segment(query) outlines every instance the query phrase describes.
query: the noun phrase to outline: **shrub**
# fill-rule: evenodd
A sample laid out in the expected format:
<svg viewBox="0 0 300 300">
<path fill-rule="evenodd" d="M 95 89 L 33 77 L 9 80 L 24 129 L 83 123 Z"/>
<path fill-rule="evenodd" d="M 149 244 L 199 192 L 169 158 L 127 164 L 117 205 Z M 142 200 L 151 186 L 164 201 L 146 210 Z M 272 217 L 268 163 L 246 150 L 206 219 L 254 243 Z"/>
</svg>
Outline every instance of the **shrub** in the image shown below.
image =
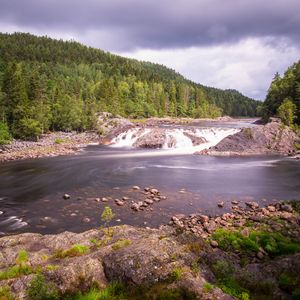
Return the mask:
<svg viewBox="0 0 300 300">
<path fill-rule="evenodd" d="M 182 278 L 183 272 L 182 268 L 178 267 L 177 267 L 173 269 L 169 275 L 169 278 L 171 282 L 177 281 L 181 279 Z"/>
<path fill-rule="evenodd" d="M 13 296 L 12 295 L 9 287 L 5 286 L 4 287 L 0 287 L 0 299 L 3 300 L 13 300 Z"/>
<path fill-rule="evenodd" d="M 214 286 L 211 284 L 207 282 L 206 282 L 203 287 L 203 289 L 205 293 L 209 293 L 213 290 Z"/>
</svg>

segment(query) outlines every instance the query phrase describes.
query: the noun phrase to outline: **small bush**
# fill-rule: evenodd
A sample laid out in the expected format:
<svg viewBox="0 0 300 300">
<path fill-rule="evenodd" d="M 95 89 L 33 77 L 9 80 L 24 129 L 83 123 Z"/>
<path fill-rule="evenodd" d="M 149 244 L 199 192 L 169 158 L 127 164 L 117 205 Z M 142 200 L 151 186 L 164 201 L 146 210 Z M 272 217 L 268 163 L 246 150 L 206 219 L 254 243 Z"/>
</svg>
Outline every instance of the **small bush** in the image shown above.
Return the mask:
<svg viewBox="0 0 300 300">
<path fill-rule="evenodd" d="M 43 275 L 39 274 L 34 277 L 29 286 L 27 290 L 27 295 L 28 299 L 33 300 L 56 300 L 60 299 L 59 291 L 55 284 L 53 283 L 47 283 Z"/>
<path fill-rule="evenodd" d="M 9 144 L 12 139 L 10 134 L 9 131 L 8 126 L 4 123 L 0 122 L 0 145 L 2 145 Z"/>
</svg>

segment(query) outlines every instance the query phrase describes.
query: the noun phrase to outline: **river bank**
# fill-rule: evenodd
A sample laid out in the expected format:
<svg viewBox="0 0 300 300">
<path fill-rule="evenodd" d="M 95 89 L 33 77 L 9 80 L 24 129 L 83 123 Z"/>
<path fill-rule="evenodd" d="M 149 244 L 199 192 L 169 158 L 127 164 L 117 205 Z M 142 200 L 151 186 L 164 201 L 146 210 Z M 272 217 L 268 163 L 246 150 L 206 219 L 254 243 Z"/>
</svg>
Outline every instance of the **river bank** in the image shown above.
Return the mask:
<svg viewBox="0 0 300 300">
<path fill-rule="evenodd" d="M 42 293 L 54 291 L 59 299 L 81 292 L 86 292 L 93 286 L 103 290 L 113 282 L 122 282 L 127 292 L 137 290 L 145 293 L 144 299 L 149 299 L 146 291 L 151 291 L 159 299 L 159 294 L 167 291 L 171 294 L 175 291 L 187 296 L 183 299 L 278 299 L 298 299 L 300 284 L 300 229 L 299 203 L 295 202 L 287 204 L 279 203 L 260 208 L 256 203 L 252 202 L 247 205 L 249 209 L 241 209 L 238 203 L 234 203 L 235 208 L 232 213 L 213 217 L 204 215 L 174 216 L 168 226 L 162 226 L 157 229 L 132 227 L 127 225 L 101 229 L 95 229 L 80 233 L 65 232 L 55 235 L 45 235 L 28 233 L 2 237 L 0 241 L 0 295 L 8 299 L 9 295 L 15 299 L 34 299 L 29 295 L 43 295 Z M 198 234 L 200 228 L 203 234 Z M 133 297 L 129 299 L 141 299 Z"/>
<path fill-rule="evenodd" d="M 6 145 L 0 146 L 0 162 L 11 161 L 15 160 L 28 159 L 38 158 L 45 157 L 50 157 L 62 155 L 74 154 L 75 153 L 84 147 L 92 143 L 99 143 L 99 138 L 97 134 L 89 132 L 80 133 L 70 132 L 72 133 L 60 132 L 55 132 L 53 133 L 45 134 L 37 141 L 31 141 L 13 140 L 10 144 Z"/>
</svg>

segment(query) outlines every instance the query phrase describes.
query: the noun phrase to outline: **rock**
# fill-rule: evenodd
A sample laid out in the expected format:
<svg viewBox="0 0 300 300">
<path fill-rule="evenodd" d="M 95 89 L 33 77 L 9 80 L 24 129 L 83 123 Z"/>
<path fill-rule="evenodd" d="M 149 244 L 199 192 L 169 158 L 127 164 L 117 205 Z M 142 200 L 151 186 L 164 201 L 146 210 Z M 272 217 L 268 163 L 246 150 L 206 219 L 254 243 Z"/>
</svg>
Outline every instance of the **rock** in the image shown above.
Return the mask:
<svg viewBox="0 0 300 300">
<path fill-rule="evenodd" d="M 282 204 L 281 206 L 281 210 L 287 212 L 292 212 L 293 210 L 292 206 L 288 204 Z"/>
<path fill-rule="evenodd" d="M 135 190 L 140 190 L 140 187 L 138 186 L 133 186 L 132 189 Z"/>
<path fill-rule="evenodd" d="M 213 248 L 214 246 L 214 248 L 218 247 L 218 242 L 214 240 L 213 239 L 210 243 Z"/>
<path fill-rule="evenodd" d="M 264 255 L 260 250 L 257 254 L 257 258 L 261 259 L 260 260 L 264 259 Z"/>
<path fill-rule="evenodd" d="M 136 210 L 134 211 L 139 211 L 140 207 L 141 206 L 136 203 L 134 203 L 131 205 L 131 209 Z"/>
<path fill-rule="evenodd" d="M 203 224 L 204 223 L 208 222 L 209 221 L 209 217 L 205 215 L 199 215 L 199 217 L 198 217 L 200 222 Z"/>
<path fill-rule="evenodd" d="M 66 199 L 70 199 L 70 195 L 68 194 L 64 194 L 63 197 L 63 199 L 68 200 Z"/>
<path fill-rule="evenodd" d="M 144 190 L 145 192 L 149 192 L 150 190 L 150 188 L 149 187 L 145 187 Z"/>
<path fill-rule="evenodd" d="M 267 208 L 268 211 L 271 212 L 275 212 L 276 210 L 275 206 L 271 205 L 268 205 Z"/>
<path fill-rule="evenodd" d="M 103 202 L 108 202 L 108 199 L 106 197 L 102 197 L 101 200 Z"/>
<path fill-rule="evenodd" d="M 124 196 L 123 195 L 122 200 L 126 201 L 129 200 L 129 197 Z"/>
<path fill-rule="evenodd" d="M 148 204 L 153 204 L 154 201 L 151 199 L 145 199 L 145 201 L 144 202 Z"/>
<path fill-rule="evenodd" d="M 215 146 L 211 147 L 210 149 L 201 151 L 196 154 L 213 155 L 237 155 L 270 154 L 282 154 L 287 155 L 294 151 L 294 144 L 297 142 L 298 138 L 296 134 L 292 129 L 277 122 L 272 122 L 265 125 L 256 125 L 255 127 L 247 128 L 243 128 L 241 131 L 229 136 L 225 138 Z"/>
<path fill-rule="evenodd" d="M 283 212 L 280 217 L 285 220 L 290 220 L 292 217 L 293 216 L 292 213 L 287 212 Z"/>
<path fill-rule="evenodd" d="M 96 202 L 100 202 L 102 200 L 100 198 L 96 198 L 94 199 Z"/>
<path fill-rule="evenodd" d="M 160 196 L 159 198 L 162 200 L 166 200 L 168 198 L 165 196 Z"/>
<path fill-rule="evenodd" d="M 153 197 L 153 201 L 158 202 L 162 199 L 159 197 Z"/>
<path fill-rule="evenodd" d="M 126 203 L 124 201 L 117 199 L 115 199 L 115 203 L 119 206 L 122 206 Z"/>
<path fill-rule="evenodd" d="M 224 201 L 220 202 L 216 205 L 218 205 L 218 207 L 223 208 L 224 206 L 224 202 L 222 202 Z"/>
<path fill-rule="evenodd" d="M 235 200 L 234 200 L 230 202 L 234 205 L 238 205 L 239 202 Z"/>
<path fill-rule="evenodd" d="M 245 204 L 249 207 L 253 209 L 255 209 L 259 207 L 259 204 L 256 202 L 246 202 Z"/>
<path fill-rule="evenodd" d="M 88 223 L 92 220 L 90 218 L 86 217 L 85 217 L 81 220 L 85 223 Z"/>
<path fill-rule="evenodd" d="M 151 194 L 156 195 L 159 193 L 157 189 L 151 188 L 153 189 L 150 189 Z"/>
<path fill-rule="evenodd" d="M 250 235 L 250 231 L 249 228 L 246 227 L 241 230 L 241 234 L 246 237 L 248 237 Z"/>
</svg>

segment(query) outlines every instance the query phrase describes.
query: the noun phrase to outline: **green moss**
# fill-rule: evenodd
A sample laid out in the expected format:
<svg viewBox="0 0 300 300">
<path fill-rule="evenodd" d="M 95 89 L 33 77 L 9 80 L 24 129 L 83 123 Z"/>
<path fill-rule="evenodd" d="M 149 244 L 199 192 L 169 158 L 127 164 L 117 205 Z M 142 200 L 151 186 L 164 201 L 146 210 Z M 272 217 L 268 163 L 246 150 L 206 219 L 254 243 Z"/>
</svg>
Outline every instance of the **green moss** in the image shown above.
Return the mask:
<svg viewBox="0 0 300 300">
<path fill-rule="evenodd" d="M 280 233 L 276 232 L 252 231 L 248 237 L 243 235 L 238 231 L 223 229 L 217 229 L 211 237 L 217 241 L 221 249 L 228 251 L 237 250 L 241 253 L 254 253 L 258 252 L 261 246 L 270 256 L 275 256 L 288 254 L 292 254 L 300 252 L 300 243 L 294 241 L 290 238 L 288 236 L 284 236 Z"/>
<path fill-rule="evenodd" d="M 48 265 L 45 267 L 47 271 L 54 271 L 58 269 L 60 267 L 56 265 Z"/>
<path fill-rule="evenodd" d="M 128 239 L 121 239 L 119 240 L 112 245 L 112 249 L 114 250 L 118 250 L 125 247 L 129 246 L 131 243 L 132 242 Z"/>
<path fill-rule="evenodd" d="M 33 279 L 29 285 L 27 291 L 27 296 L 29 300 L 56 300 L 60 299 L 59 291 L 55 284 L 51 282 L 47 283 L 43 275 L 37 274 Z"/>
<path fill-rule="evenodd" d="M 55 254 L 54 255 L 55 258 L 59 258 L 62 259 L 68 257 L 74 257 L 83 255 L 89 252 L 89 247 L 84 245 L 79 244 L 75 244 L 70 248 L 66 250 L 60 249 L 56 250 Z"/>
</svg>

